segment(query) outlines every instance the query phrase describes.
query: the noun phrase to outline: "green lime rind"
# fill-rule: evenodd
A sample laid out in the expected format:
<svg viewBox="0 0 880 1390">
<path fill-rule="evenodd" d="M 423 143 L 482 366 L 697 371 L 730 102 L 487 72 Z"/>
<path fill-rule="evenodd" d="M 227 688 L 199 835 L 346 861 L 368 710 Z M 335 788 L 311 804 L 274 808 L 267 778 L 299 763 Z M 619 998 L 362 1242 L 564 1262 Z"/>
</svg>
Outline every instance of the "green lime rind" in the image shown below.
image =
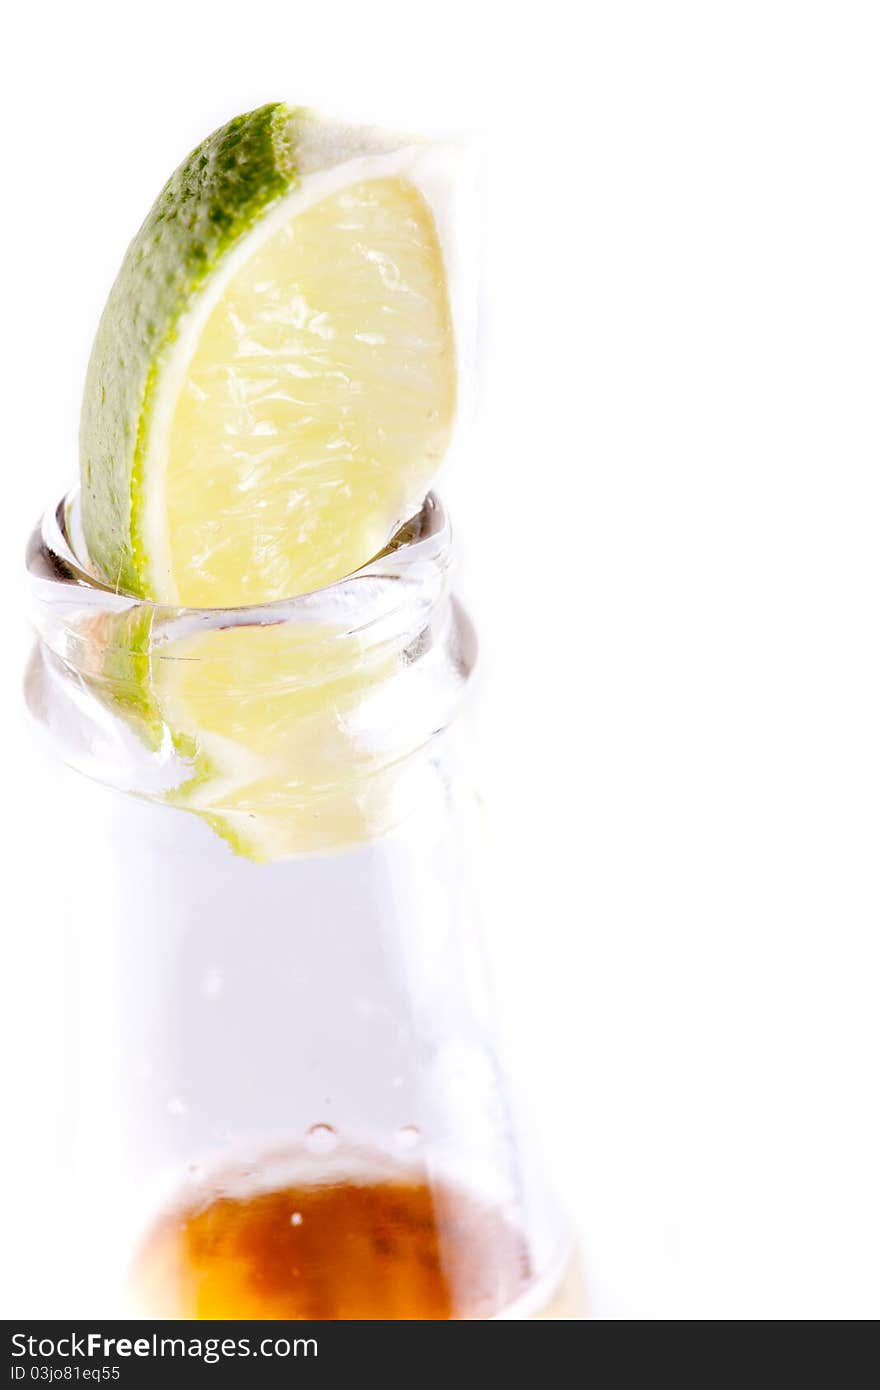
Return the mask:
<svg viewBox="0 0 880 1390">
<path fill-rule="evenodd" d="M 297 184 L 292 123 L 300 111 L 275 102 L 231 120 L 201 143 L 170 177 L 128 249 L 99 323 L 87 373 L 80 432 L 83 529 L 90 558 L 110 584 L 140 597 L 151 598 L 149 559 L 141 529 L 142 476 L 151 414 L 166 355 L 176 338 L 181 319 L 218 264 L 269 208 Z"/>
<path fill-rule="evenodd" d="M 109 618 L 103 649 L 103 665 L 101 683 L 114 709 L 139 736 L 151 752 L 157 751 L 163 742 L 164 724 L 153 694 L 150 682 L 150 654 L 152 639 L 153 610 L 139 608 Z"/>
<path fill-rule="evenodd" d="M 177 754 L 191 764 L 193 769 L 192 782 L 199 783 L 215 771 L 201 754 L 193 734 L 177 732 L 169 727 L 154 688 L 152 678 L 153 632 L 157 610 L 142 605 L 117 614 L 102 615 L 99 630 L 91 635 L 99 656 L 96 670 L 87 676 L 89 687 L 95 696 L 136 734 L 149 754 L 156 754 L 170 741 Z"/>
</svg>

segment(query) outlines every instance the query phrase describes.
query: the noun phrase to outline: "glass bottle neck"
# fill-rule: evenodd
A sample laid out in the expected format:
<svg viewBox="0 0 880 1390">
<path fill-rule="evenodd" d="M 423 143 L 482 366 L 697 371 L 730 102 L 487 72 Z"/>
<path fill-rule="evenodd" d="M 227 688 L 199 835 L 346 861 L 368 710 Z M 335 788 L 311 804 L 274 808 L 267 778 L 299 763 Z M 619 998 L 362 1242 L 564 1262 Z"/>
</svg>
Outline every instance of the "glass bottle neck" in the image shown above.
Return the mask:
<svg viewBox="0 0 880 1390">
<path fill-rule="evenodd" d="M 32 619 L 39 638 L 28 681 L 29 703 L 67 761 L 101 782 L 199 813 L 235 848 L 255 859 L 269 860 L 366 841 L 401 822 L 418 796 L 417 757 L 453 718 L 474 661 L 475 645 L 470 624 L 448 590 L 452 535 L 440 502 L 432 496 L 372 564 L 328 589 L 260 608 L 174 610 L 114 592 L 93 578 L 79 551 L 76 495 L 48 516 L 30 544 L 28 559 Z"/>
</svg>

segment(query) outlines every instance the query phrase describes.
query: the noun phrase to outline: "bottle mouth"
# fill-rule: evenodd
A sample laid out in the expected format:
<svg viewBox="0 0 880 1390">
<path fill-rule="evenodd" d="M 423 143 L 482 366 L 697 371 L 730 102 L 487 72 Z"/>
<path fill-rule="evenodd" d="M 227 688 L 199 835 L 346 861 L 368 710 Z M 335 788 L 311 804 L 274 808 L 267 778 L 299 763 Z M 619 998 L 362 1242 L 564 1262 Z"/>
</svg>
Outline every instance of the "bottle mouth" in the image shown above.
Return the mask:
<svg viewBox="0 0 880 1390">
<path fill-rule="evenodd" d="M 450 592 L 451 533 L 444 507 L 433 494 L 373 561 L 324 589 L 268 604 L 220 609 L 169 607 L 117 591 L 95 576 L 85 557 L 78 520 L 78 494 L 74 491 L 48 512 L 30 540 L 27 555 L 31 622 L 38 640 L 26 681 L 28 705 L 72 766 L 123 790 L 198 811 L 244 852 L 263 859 L 333 847 L 374 836 L 400 820 L 412 757 L 452 722 L 477 654 L 472 627 Z"/>
<path fill-rule="evenodd" d="M 289 621 L 337 622 L 347 616 L 355 623 L 352 632 L 387 612 L 396 586 L 395 606 L 402 606 L 420 590 L 423 599 L 440 598 L 451 562 L 451 529 L 445 508 L 434 492 L 427 495 L 419 511 L 395 533 L 383 550 L 356 571 L 324 588 L 266 603 L 208 608 L 162 604 L 113 587 L 99 576 L 89 560 L 80 520 L 80 489 L 75 487 L 45 513 L 30 537 L 25 557 L 31 597 L 37 605 L 81 603 L 116 614 L 137 609 L 157 625 L 192 617 L 198 624 L 223 627 Z"/>
<path fill-rule="evenodd" d="M 177 607 L 146 600 L 114 588 L 97 576 L 89 561 L 81 534 L 78 487 L 47 511 L 30 538 L 26 554 L 29 620 L 42 646 L 78 674 L 108 679 L 107 650 L 116 652 L 115 679 L 140 679 L 145 654 L 158 661 L 180 649 L 180 641 L 206 634 L 233 633 L 237 628 L 283 628 L 294 641 L 313 652 L 323 665 L 330 646 L 342 653 L 355 641 L 360 652 L 416 649 L 450 603 L 449 578 L 452 556 L 452 534 L 447 514 L 437 495 L 428 494 L 418 513 L 405 523 L 379 554 L 354 573 L 321 589 L 265 604 L 218 608 Z M 232 686 L 253 685 L 253 674 L 243 671 L 234 644 L 202 644 L 199 661 L 205 661 Z M 464 665 L 473 665 L 473 655 L 465 655 Z"/>
</svg>

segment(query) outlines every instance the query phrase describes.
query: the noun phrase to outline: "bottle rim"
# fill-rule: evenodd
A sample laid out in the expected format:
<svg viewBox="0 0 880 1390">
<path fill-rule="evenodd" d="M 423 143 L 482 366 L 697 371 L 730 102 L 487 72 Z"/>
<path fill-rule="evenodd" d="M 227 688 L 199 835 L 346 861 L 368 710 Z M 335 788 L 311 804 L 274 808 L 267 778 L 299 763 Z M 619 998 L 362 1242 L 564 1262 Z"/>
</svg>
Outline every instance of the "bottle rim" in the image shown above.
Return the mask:
<svg viewBox="0 0 880 1390">
<path fill-rule="evenodd" d="M 210 608 L 171 605 L 139 597 L 113 587 L 96 573 L 87 556 L 80 523 L 79 488 L 74 487 L 44 513 L 31 535 L 25 556 L 31 609 L 54 608 L 56 622 L 62 610 L 141 614 L 158 630 L 190 621 L 201 628 L 283 623 L 332 624 L 336 630 L 354 635 L 397 610 L 435 605 L 443 597 L 452 557 L 452 533 L 447 511 L 435 493 L 428 493 L 419 511 L 399 529 L 379 554 L 348 576 L 320 589 L 266 603 Z"/>
<path fill-rule="evenodd" d="M 433 494 L 379 555 L 355 573 L 321 590 L 269 604 L 226 609 L 175 608 L 114 591 L 87 568 L 79 541 L 77 492 L 72 492 L 46 514 L 28 546 L 29 615 L 37 640 L 24 682 L 28 707 L 69 764 L 102 782 L 154 799 L 201 794 L 210 783 L 211 810 L 249 817 L 252 805 L 311 810 L 320 803 L 352 807 L 380 797 L 382 780 L 403 786 L 398 770 L 453 721 L 477 657 L 473 628 L 450 592 L 451 532 L 445 509 Z"/>
</svg>

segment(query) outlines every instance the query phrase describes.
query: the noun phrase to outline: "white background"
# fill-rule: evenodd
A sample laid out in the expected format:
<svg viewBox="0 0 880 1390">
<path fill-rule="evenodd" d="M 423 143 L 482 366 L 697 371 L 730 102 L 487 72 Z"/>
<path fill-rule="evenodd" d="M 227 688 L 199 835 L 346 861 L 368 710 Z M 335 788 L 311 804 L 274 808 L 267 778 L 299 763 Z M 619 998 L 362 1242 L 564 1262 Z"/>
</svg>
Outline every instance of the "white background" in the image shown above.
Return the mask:
<svg viewBox="0 0 880 1390">
<path fill-rule="evenodd" d="M 462 542 L 461 584 L 484 638 L 482 753 L 501 831 L 509 845 L 510 880 L 493 927 L 518 1062 L 557 1179 L 578 1221 L 594 1314 L 616 1319 L 873 1318 L 880 1314 L 878 1182 L 878 594 L 878 344 L 880 340 L 880 48 L 875 6 L 846 3 L 463 3 L 150 3 L 18 6 L 6 23 L 2 69 L 2 507 L 3 947 L 6 1199 L 21 1208 L 35 1192 L 7 1190 L 24 1169 L 52 1171 L 51 1099 L 64 971 L 51 927 L 52 848 L 40 835 L 39 767 L 20 715 L 19 673 L 26 645 L 17 589 L 23 543 L 35 515 L 75 477 L 78 399 L 92 333 L 122 251 L 168 172 L 205 133 L 238 111 L 277 97 L 413 129 L 473 131 L 483 141 L 487 171 L 480 407 L 470 450 L 445 488 Z"/>
</svg>

